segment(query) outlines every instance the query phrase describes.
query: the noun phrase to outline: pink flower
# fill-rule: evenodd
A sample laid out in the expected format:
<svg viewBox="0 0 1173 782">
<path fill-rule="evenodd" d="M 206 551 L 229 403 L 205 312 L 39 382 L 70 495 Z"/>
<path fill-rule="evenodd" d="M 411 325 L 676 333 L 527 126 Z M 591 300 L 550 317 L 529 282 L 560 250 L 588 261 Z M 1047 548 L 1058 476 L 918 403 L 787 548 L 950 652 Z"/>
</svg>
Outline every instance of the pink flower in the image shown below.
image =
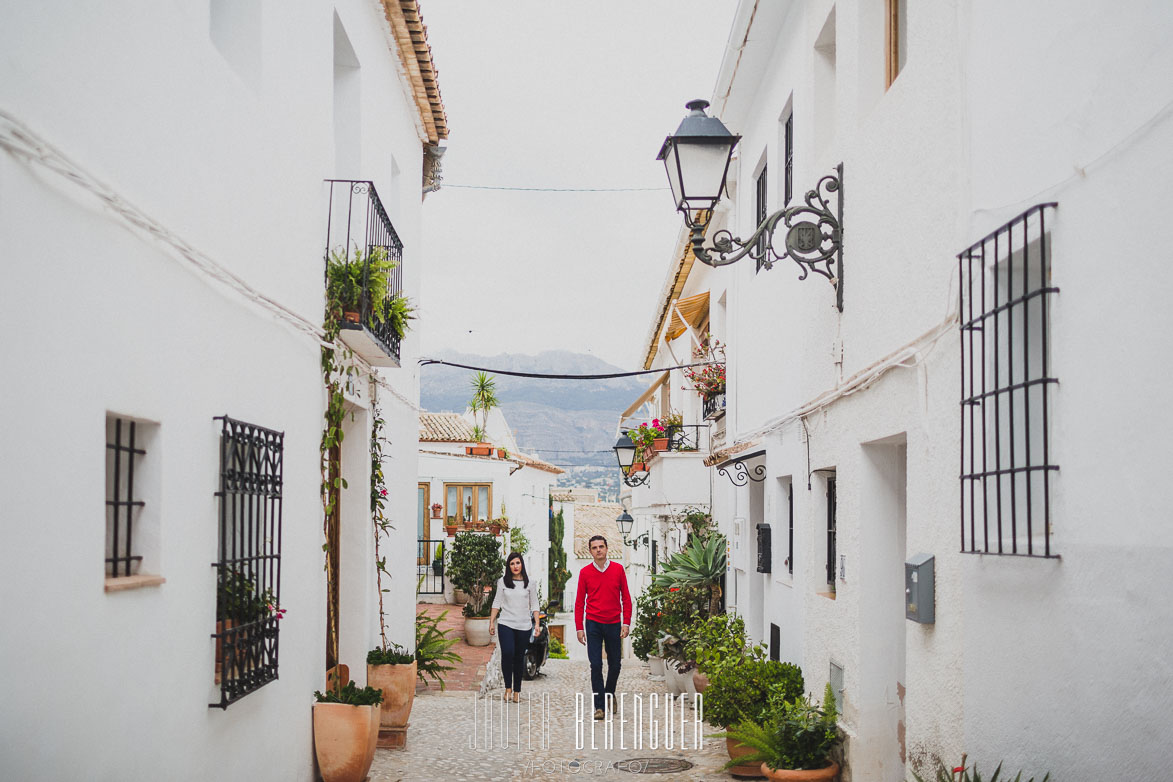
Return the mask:
<svg viewBox="0 0 1173 782">
<path fill-rule="evenodd" d="M 661 427 L 659 419 L 653 419 L 652 424 L 655 427 L 659 429 Z"/>
<path fill-rule="evenodd" d="M 382 488 L 378 491 L 382 497 L 386 497 L 388 495 L 388 491 L 386 488 Z"/>
</svg>

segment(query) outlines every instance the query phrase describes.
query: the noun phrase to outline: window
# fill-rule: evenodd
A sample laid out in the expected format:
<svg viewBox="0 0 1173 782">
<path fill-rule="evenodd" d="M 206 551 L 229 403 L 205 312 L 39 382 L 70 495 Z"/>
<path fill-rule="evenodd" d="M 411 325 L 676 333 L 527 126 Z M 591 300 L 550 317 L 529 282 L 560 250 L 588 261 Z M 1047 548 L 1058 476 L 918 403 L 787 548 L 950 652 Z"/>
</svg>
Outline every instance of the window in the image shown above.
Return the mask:
<svg viewBox="0 0 1173 782">
<path fill-rule="evenodd" d="M 756 180 L 755 201 L 755 229 L 760 226 L 767 216 L 767 167 L 764 163 Z M 756 258 L 756 270 L 760 270 L 766 263 L 766 254 L 768 247 L 767 235 L 763 233 L 759 238 L 754 249 L 754 254 Z"/>
<path fill-rule="evenodd" d="M 788 541 L 786 565 L 788 574 L 793 576 L 794 568 L 794 517 L 793 494 L 793 486 L 792 481 L 787 484 L 788 512 Z"/>
<path fill-rule="evenodd" d="M 793 109 L 788 113 L 784 123 L 783 134 L 784 160 L 784 206 L 789 206 L 793 196 L 793 130 L 794 126 L 793 119 Z"/>
<path fill-rule="evenodd" d="M 777 624 L 771 623 L 770 628 L 769 659 L 775 661 L 780 661 L 780 628 Z"/>
<path fill-rule="evenodd" d="M 106 592 L 164 583 L 163 577 L 150 574 L 158 571 L 157 467 L 148 457 L 157 436 L 158 425 L 115 414 L 106 414 L 105 502 L 106 514 L 104 567 L 106 578 Z"/>
<path fill-rule="evenodd" d="M 1051 284 L 1051 240 L 1047 225 L 1056 205 L 1048 202 L 1031 208 L 958 255 L 960 272 L 961 428 L 961 548 L 962 552 L 1051 557 L 1050 500 L 1051 476 L 1059 467 L 1051 463 L 1049 425 L 1051 388 L 1059 381 L 1050 375 L 1049 308 L 1059 289 Z"/>
<path fill-rule="evenodd" d="M 887 0 L 887 10 L 885 27 L 886 75 L 886 87 L 893 83 L 903 68 L 907 58 L 907 0 Z"/>
<path fill-rule="evenodd" d="M 219 416 L 222 425 L 220 451 L 219 523 L 217 572 L 216 641 L 217 680 L 221 690 L 221 701 L 209 706 L 224 708 L 278 677 L 278 624 L 284 610 L 280 608 L 280 555 L 283 479 L 283 433 Z"/>
<path fill-rule="evenodd" d="M 827 552 L 826 567 L 826 579 L 833 592 L 835 585 L 836 559 L 836 544 L 837 482 L 835 474 L 831 474 L 827 479 L 827 513 L 826 534 L 827 538 L 826 545 Z"/>
<path fill-rule="evenodd" d="M 446 502 L 445 517 L 449 523 L 456 523 L 476 521 L 489 521 L 492 516 L 491 484 L 445 484 Z"/>
</svg>

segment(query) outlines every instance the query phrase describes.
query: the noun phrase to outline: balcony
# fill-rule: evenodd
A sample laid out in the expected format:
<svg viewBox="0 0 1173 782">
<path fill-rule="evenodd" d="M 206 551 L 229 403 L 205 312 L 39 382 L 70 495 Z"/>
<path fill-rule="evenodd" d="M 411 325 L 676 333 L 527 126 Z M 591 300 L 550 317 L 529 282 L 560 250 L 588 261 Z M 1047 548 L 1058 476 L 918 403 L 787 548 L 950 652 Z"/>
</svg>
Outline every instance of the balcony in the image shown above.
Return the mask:
<svg viewBox="0 0 1173 782">
<path fill-rule="evenodd" d="M 708 469 L 704 464 L 704 459 L 709 453 L 709 426 L 702 425 L 672 425 L 666 428 L 665 433 L 668 440 L 668 449 L 649 455 L 647 463 L 649 478 L 647 486 L 633 488 L 633 507 L 641 507 L 655 513 L 660 506 L 707 506 L 709 502 L 709 482 Z"/>
<path fill-rule="evenodd" d="M 726 400 L 726 396 L 724 392 L 715 395 L 703 398 L 702 407 L 702 415 L 704 420 L 715 420 L 725 414 Z"/>
<path fill-rule="evenodd" d="M 338 319 L 340 341 L 373 366 L 400 367 L 400 349 L 410 311 L 402 289 L 402 272 L 403 246 L 371 181 L 326 180 L 329 186 L 328 224 L 325 257 L 325 283 L 333 311 L 326 316 Z"/>
</svg>

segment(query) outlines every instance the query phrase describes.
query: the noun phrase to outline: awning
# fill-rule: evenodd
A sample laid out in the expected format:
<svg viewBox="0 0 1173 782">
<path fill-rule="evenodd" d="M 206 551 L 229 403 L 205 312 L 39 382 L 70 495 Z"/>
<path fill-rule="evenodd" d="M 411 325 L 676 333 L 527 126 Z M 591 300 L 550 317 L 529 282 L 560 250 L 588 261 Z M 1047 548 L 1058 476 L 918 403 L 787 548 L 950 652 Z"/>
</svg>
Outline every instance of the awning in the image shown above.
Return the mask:
<svg viewBox="0 0 1173 782">
<path fill-rule="evenodd" d="M 714 466 L 718 473 L 728 478 L 734 486 L 745 486 L 749 481 L 758 482 L 764 481 L 766 477 L 766 470 L 765 449 L 761 449 L 735 456 Z"/>
<path fill-rule="evenodd" d="M 695 329 L 699 329 L 705 322 L 709 313 L 709 291 L 699 294 L 679 299 L 675 303 L 665 336 L 667 340 L 674 340 L 687 330 L 686 322 Z M 680 319 L 683 313 L 684 320 Z"/>
<path fill-rule="evenodd" d="M 669 375 L 669 371 L 665 371 L 659 375 L 643 393 L 621 414 L 620 425 L 622 428 L 622 422 L 630 416 L 651 398 L 662 384 L 668 381 Z"/>
</svg>

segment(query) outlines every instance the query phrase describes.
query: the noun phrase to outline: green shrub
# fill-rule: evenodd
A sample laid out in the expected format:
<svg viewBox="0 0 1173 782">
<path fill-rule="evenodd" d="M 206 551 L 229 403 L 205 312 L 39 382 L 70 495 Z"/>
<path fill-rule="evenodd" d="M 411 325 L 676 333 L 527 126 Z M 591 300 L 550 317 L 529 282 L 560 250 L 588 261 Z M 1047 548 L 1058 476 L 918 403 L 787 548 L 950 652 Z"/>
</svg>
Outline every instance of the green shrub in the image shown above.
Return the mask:
<svg viewBox="0 0 1173 782">
<path fill-rule="evenodd" d="M 367 664 L 372 665 L 390 665 L 411 664 L 415 659 L 415 655 L 406 651 L 404 648 L 397 644 L 392 644 L 389 649 L 376 648 L 369 651 L 366 660 Z"/>
<path fill-rule="evenodd" d="M 935 782 L 985 782 L 979 772 L 976 763 L 971 767 L 966 765 L 966 756 L 963 754 L 960 766 L 950 769 L 938 760 L 935 772 Z M 1000 762 L 986 782 L 1002 782 L 1010 778 L 1001 776 L 1002 764 Z M 1023 771 L 1018 771 L 1012 782 L 1022 782 Z M 1048 771 L 1040 782 L 1049 782 L 1050 776 Z M 914 777 L 917 782 L 926 782 L 923 778 L 914 773 Z M 1026 782 L 1035 782 L 1035 777 L 1031 776 Z M 959 771 L 960 777 L 955 775 Z"/>
<path fill-rule="evenodd" d="M 494 536 L 465 530 L 456 535 L 449 558 L 448 575 L 453 585 L 468 594 L 469 599 L 465 609 L 465 616 L 487 616 L 489 611 L 483 611 L 486 600 L 485 587 L 493 586 L 504 570 L 504 559 L 501 554 L 499 544 Z"/>
<path fill-rule="evenodd" d="M 556 659 L 568 659 L 568 653 L 566 648 L 560 640 L 556 636 L 550 635 L 549 640 L 550 649 L 549 656 Z"/>
<path fill-rule="evenodd" d="M 357 706 L 366 705 L 379 705 L 383 700 L 383 691 L 369 686 L 359 689 L 352 680 L 344 686 L 336 690 L 331 689 L 324 694 L 319 691 L 315 691 L 314 695 L 317 702 L 322 703 L 338 703 Z"/>
<path fill-rule="evenodd" d="M 417 664 L 417 678 L 426 683 L 428 675 L 440 684 L 441 690 L 445 689 L 443 674 L 456 668 L 452 663 L 462 663 L 462 658 L 458 653 L 451 651 L 451 647 L 457 643 L 458 638 L 449 638 L 446 631 L 438 627 L 449 612 L 445 611 L 435 618 L 422 611 L 416 615 L 416 648 L 415 657 Z"/>
<path fill-rule="evenodd" d="M 770 713 L 772 700 L 791 701 L 802 696 L 805 687 L 801 669 L 795 665 L 772 660 L 745 659 L 739 664 L 722 669 L 710 679 L 710 683 L 704 694 L 704 713 L 706 720 L 712 724 L 727 728 L 747 720 L 759 725 L 766 722 Z"/>
<path fill-rule="evenodd" d="M 747 659 L 762 660 L 765 656 L 765 649 L 763 645 L 747 646 L 744 619 L 737 615 L 726 613 L 710 617 L 697 622 L 685 633 L 688 639 L 684 651 L 687 658 L 696 662 L 701 671 L 711 677 L 730 667 L 740 664 Z"/>
</svg>

